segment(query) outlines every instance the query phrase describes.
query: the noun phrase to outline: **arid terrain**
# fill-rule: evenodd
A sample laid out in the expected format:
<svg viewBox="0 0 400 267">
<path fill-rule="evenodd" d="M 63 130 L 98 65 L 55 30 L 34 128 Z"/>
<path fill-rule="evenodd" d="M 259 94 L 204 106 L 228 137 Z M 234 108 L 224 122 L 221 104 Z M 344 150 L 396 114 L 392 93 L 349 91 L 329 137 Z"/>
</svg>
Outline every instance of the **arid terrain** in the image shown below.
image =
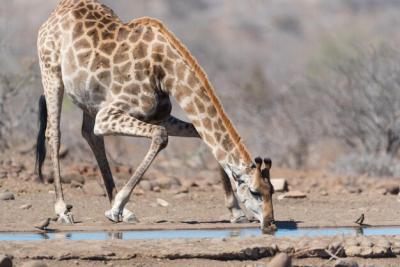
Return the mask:
<svg viewBox="0 0 400 267">
<path fill-rule="evenodd" d="M 52 223 L 49 228 L 64 231 L 90 231 L 103 230 L 107 231 L 161 229 L 205 229 L 258 226 L 254 224 L 230 225 L 229 214 L 224 205 L 224 197 L 217 169 L 194 170 L 199 176 L 190 178 L 182 177 L 172 178 L 155 169 L 149 171 L 145 178 L 135 190 L 134 195 L 128 206 L 137 215 L 140 222 L 132 225 L 122 223 L 114 224 L 108 221 L 103 215 L 109 204 L 104 192 L 95 165 L 74 165 L 65 166 L 65 196 L 68 203 L 72 204 L 76 225 L 68 226 Z M 34 259 L 43 259 L 50 266 L 97 266 L 101 264 L 109 266 L 147 266 L 160 265 L 185 266 L 189 265 L 202 266 L 221 266 L 225 264 L 236 266 L 257 266 L 266 264 L 275 252 L 244 256 L 240 252 L 261 245 L 281 248 L 282 242 L 293 249 L 286 249 L 294 255 L 296 266 L 321 266 L 330 258 L 325 255 L 315 256 L 297 254 L 302 250 L 326 242 L 328 248 L 333 241 L 346 244 L 355 238 L 335 237 L 314 239 L 310 238 L 276 238 L 267 235 L 262 237 L 248 238 L 233 237 L 225 239 L 142 241 L 91 241 L 74 243 L 74 241 L 45 241 L 35 244 L 35 242 L 0 242 L 0 251 L 10 253 L 18 263 L 28 262 Z M 289 186 L 289 193 L 299 191 L 305 195 L 300 198 L 281 198 L 285 193 L 277 192 L 274 197 L 275 219 L 278 225 L 290 224 L 296 227 L 322 226 L 357 226 L 354 222 L 361 214 L 365 214 L 365 224 L 374 226 L 385 225 L 400 225 L 400 198 L 398 194 L 398 180 L 331 175 L 326 173 L 293 171 L 273 168 L 272 177 L 286 178 Z M 20 157 L 10 162 L 3 161 L 1 167 L 0 192 L 10 191 L 16 199 L 0 201 L 0 232 L 22 231 L 29 232 L 35 231 L 34 226 L 45 218 L 54 216 L 53 211 L 54 191 L 52 183 L 42 184 L 33 181 L 35 175 L 30 175 L 30 165 L 24 164 L 24 157 Z M 398 266 L 400 260 L 395 258 L 383 259 L 371 259 L 375 257 L 386 257 L 390 254 L 369 254 L 364 252 L 354 259 L 361 264 L 376 264 L 372 266 Z M 117 178 L 117 184 L 121 185 L 132 170 L 124 166 L 114 167 Z M 370 237 L 358 237 L 362 242 L 372 242 L 376 248 L 382 240 Z M 400 246 L 399 237 L 386 237 L 393 246 Z M 327 266 L 334 266 L 336 260 L 331 260 Z M 221 245 L 216 251 L 210 247 L 217 247 Z"/>
</svg>

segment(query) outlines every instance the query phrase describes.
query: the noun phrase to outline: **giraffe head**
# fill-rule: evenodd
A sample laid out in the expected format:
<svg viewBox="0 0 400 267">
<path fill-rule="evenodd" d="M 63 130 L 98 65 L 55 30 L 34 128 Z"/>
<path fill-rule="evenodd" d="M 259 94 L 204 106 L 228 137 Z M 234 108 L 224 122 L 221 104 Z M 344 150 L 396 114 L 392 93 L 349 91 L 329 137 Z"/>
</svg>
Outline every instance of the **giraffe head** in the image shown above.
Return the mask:
<svg viewBox="0 0 400 267">
<path fill-rule="evenodd" d="M 261 228 L 265 231 L 269 231 L 274 230 L 274 215 L 273 210 L 272 197 L 274 190 L 270 180 L 270 170 L 272 163 L 270 159 L 264 159 L 264 170 L 263 167 L 263 160 L 260 158 L 256 158 L 254 163 L 242 172 L 234 178 L 237 182 L 237 192 L 239 197 L 244 205 L 261 223 Z"/>
</svg>

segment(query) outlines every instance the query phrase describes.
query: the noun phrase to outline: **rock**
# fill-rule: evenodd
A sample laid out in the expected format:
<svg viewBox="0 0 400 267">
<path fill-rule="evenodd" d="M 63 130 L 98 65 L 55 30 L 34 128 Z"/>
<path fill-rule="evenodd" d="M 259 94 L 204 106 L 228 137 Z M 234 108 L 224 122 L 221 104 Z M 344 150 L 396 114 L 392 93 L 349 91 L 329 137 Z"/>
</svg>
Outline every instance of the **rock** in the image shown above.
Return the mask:
<svg viewBox="0 0 400 267">
<path fill-rule="evenodd" d="M 25 263 L 21 266 L 24 267 L 48 267 L 48 265 L 46 263 L 38 261 L 30 261 Z"/>
<path fill-rule="evenodd" d="M 271 179 L 271 183 L 273 187 L 275 192 L 284 192 L 288 191 L 288 185 L 286 180 L 284 179 Z"/>
<path fill-rule="evenodd" d="M 325 190 L 323 190 L 319 193 L 323 196 L 328 196 L 329 195 L 327 191 Z"/>
<path fill-rule="evenodd" d="M 387 194 L 396 195 L 398 195 L 400 191 L 400 186 L 397 184 L 387 184 L 383 186 L 383 189 L 385 189 Z"/>
<path fill-rule="evenodd" d="M 145 191 L 151 191 L 153 188 L 152 184 L 147 180 L 142 180 L 141 182 L 140 180 L 139 186 Z"/>
<path fill-rule="evenodd" d="M 346 256 L 351 257 L 356 257 L 360 256 L 362 252 L 362 248 L 358 246 L 346 246 L 345 248 L 345 252 Z"/>
<path fill-rule="evenodd" d="M 12 258 L 8 256 L 4 255 L 0 255 L 0 267 L 11 267 L 13 266 L 12 262 Z"/>
<path fill-rule="evenodd" d="M 279 196 L 278 195 L 278 200 L 294 198 L 296 199 L 301 198 L 306 198 L 307 196 L 306 194 L 300 191 L 292 191 L 285 193 Z"/>
<path fill-rule="evenodd" d="M 337 267 L 357 267 L 359 266 L 357 262 L 353 260 L 343 259 L 339 259 L 341 260 L 338 260 L 334 266 Z"/>
<path fill-rule="evenodd" d="M 154 186 L 153 189 L 154 192 L 161 192 L 161 188 L 158 186 Z"/>
<path fill-rule="evenodd" d="M 29 209 L 33 206 L 30 204 L 26 204 L 21 206 L 18 208 L 25 210 Z"/>
<path fill-rule="evenodd" d="M 14 200 L 15 199 L 14 194 L 8 191 L 6 191 L 1 193 L 0 194 L 0 200 L 6 201 L 10 200 Z"/>
<path fill-rule="evenodd" d="M 292 261 L 290 256 L 287 255 L 289 254 L 283 253 L 279 253 L 271 260 L 267 266 L 270 267 L 292 267 Z"/>
<path fill-rule="evenodd" d="M 157 197 L 157 201 L 156 199 L 158 205 L 159 205 L 163 207 L 168 207 L 169 205 L 170 204 L 166 201 L 162 199 L 158 198 Z"/>
</svg>

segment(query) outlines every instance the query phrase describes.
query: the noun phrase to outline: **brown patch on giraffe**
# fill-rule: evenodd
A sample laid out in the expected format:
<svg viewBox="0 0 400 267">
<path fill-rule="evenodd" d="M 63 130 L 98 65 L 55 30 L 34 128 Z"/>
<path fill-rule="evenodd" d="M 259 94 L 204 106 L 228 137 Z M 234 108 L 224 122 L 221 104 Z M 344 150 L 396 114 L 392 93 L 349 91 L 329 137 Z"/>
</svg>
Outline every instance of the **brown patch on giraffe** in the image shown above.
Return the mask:
<svg viewBox="0 0 400 267">
<path fill-rule="evenodd" d="M 188 104 L 188 106 L 187 104 L 184 108 L 184 110 L 187 114 L 187 115 L 191 116 L 189 115 L 196 115 L 197 113 L 197 112 L 193 105 Z"/>
<path fill-rule="evenodd" d="M 129 85 L 124 88 L 124 92 L 131 95 L 138 95 L 140 91 L 140 86 L 138 84 L 134 83 L 133 83 Z"/>
<path fill-rule="evenodd" d="M 153 55 L 151 56 L 154 62 L 159 63 L 163 61 L 163 56 L 162 54 L 154 53 L 155 54 L 151 54 Z"/>
<path fill-rule="evenodd" d="M 197 128 L 201 127 L 201 124 L 199 120 L 192 120 L 192 124 Z M 201 131 L 198 133 L 202 135 L 204 133 Z"/>
<path fill-rule="evenodd" d="M 148 45 L 143 42 L 140 42 L 133 50 L 133 58 L 137 60 L 138 59 L 144 58 L 147 55 Z"/>
<path fill-rule="evenodd" d="M 94 21 L 85 21 L 84 26 L 85 24 L 86 29 L 88 30 L 92 28 L 96 25 L 96 22 Z"/>
<path fill-rule="evenodd" d="M 201 103 L 201 100 L 196 96 L 195 98 L 194 96 L 194 101 L 195 105 L 197 108 L 200 114 L 201 113 L 205 113 L 206 110 L 204 105 L 202 101 Z"/>
<path fill-rule="evenodd" d="M 177 53 L 172 50 L 170 46 L 167 46 L 167 56 L 172 59 L 173 59 L 173 60 L 178 58 L 178 57 Z"/>
<path fill-rule="evenodd" d="M 197 95 L 200 96 L 201 100 L 208 103 L 210 102 L 210 98 L 207 93 L 207 92 L 204 87 L 201 87 L 200 90 L 197 91 Z"/>
<path fill-rule="evenodd" d="M 135 79 L 139 81 L 144 81 L 146 78 L 147 77 L 149 76 L 145 75 L 145 72 L 143 71 L 135 71 Z"/>
<path fill-rule="evenodd" d="M 120 27 L 118 31 L 117 37 L 117 41 L 120 42 L 124 41 L 129 38 L 130 32 L 130 30 L 129 29 L 124 27 Z"/>
<path fill-rule="evenodd" d="M 215 131 L 214 133 L 215 139 L 216 137 L 217 142 L 221 142 L 222 134 L 219 132 Z"/>
<path fill-rule="evenodd" d="M 202 123 L 205 129 L 211 131 L 213 129 L 211 120 L 208 118 L 204 118 L 202 121 Z"/>
<path fill-rule="evenodd" d="M 145 61 L 137 62 L 134 67 L 135 69 L 136 70 L 140 70 L 144 71 L 145 70 L 149 70 L 151 64 L 149 60 L 143 60 Z"/>
<path fill-rule="evenodd" d="M 110 85 L 111 81 L 111 75 L 110 71 L 104 71 L 100 73 L 97 76 L 99 81 L 105 85 L 107 88 Z"/>
<path fill-rule="evenodd" d="M 78 50 L 91 49 L 91 45 L 86 39 L 82 39 L 80 40 L 75 42 L 74 45 L 75 50 Z"/>
<path fill-rule="evenodd" d="M 207 133 L 204 133 L 204 138 L 206 142 L 212 146 L 214 146 L 216 143 L 213 137 Z"/>
<path fill-rule="evenodd" d="M 131 80 L 131 73 L 130 69 L 132 65 L 131 62 L 127 62 L 127 63 L 121 66 L 115 66 L 113 69 L 113 79 L 119 83 L 122 84 Z"/>
<path fill-rule="evenodd" d="M 76 23 L 73 29 L 72 36 L 73 39 L 77 39 L 84 34 L 83 25 L 83 23 L 82 22 L 78 22 L 77 25 Z"/>
<path fill-rule="evenodd" d="M 171 75 L 172 75 L 176 74 L 174 72 L 174 63 L 173 61 L 169 59 L 165 59 L 164 63 L 164 67 L 167 73 Z"/>
<path fill-rule="evenodd" d="M 195 88 L 195 87 L 198 83 L 198 81 L 196 77 L 193 72 L 190 72 L 187 78 L 187 82 L 188 84 L 191 88 Z"/>
<path fill-rule="evenodd" d="M 152 42 L 150 41 L 154 40 L 155 36 L 155 34 L 152 28 L 153 27 L 147 27 L 147 28 L 143 36 L 143 40 L 148 42 Z"/>
<path fill-rule="evenodd" d="M 124 41 L 118 48 L 114 56 L 114 60 L 113 60 L 115 64 L 121 63 L 126 61 L 129 60 L 129 45 L 125 42 Z"/>
<path fill-rule="evenodd" d="M 99 43 L 99 34 L 96 28 L 93 29 L 88 31 L 87 34 L 91 39 L 93 44 L 93 47 L 96 48 L 97 48 L 97 47 Z"/>
<path fill-rule="evenodd" d="M 134 28 L 130 35 L 129 40 L 132 43 L 136 43 L 140 38 L 143 32 L 143 27 L 141 26 Z"/>
<path fill-rule="evenodd" d="M 80 67 L 84 68 L 88 68 L 91 58 L 92 52 L 90 49 L 89 51 L 78 53 L 77 57 L 78 59 L 78 63 Z"/>
<path fill-rule="evenodd" d="M 64 64 L 63 68 L 65 72 L 66 75 L 70 75 L 70 74 L 74 73 L 77 67 L 73 50 L 71 48 L 67 50 L 66 57 L 66 64 Z"/>
<path fill-rule="evenodd" d="M 169 78 L 164 82 L 165 88 L 168 90 L 166 91 L 170 91 L 172 87 L 173 88 L 175 84 L 175 78 Z"/>
<path fill-rule="evenodd" d="M 71 25 L 71 24 L 70 20 L 64 20 L 66 21 L 62 22 L 61 26 L 64 31 L 68 31 L 70 29 Z"/>
<path fill-rule="evenodd" d="M 113 84 L 112 87 L 112 93 L 115 95 L 120 94 L 122 87 L 122 86 L 117 84 Z"/>
<path fill-rule="evenodd" d="M 113 31 L 106 29 L 101 31 L 101 36 L 102 40 L 110 40 L 114 38 L 114 31 Z"/>
<path fill-rule="evenodd" d="M 207 110 L 208 115 L 213 118 L 214 117 L 217 115 L 217 112 L 214 106 L 212 105 L 208 107 Z"/>
<path fill-rule="evenodd" d="M 180 103 L 185 98 L 191 96 L 192 92 L 192 90 L 190 90 L 190 88 L 184 85 L 178 85 L 178 87 L 177 92 L 175 97 Z"/>
<path fill-rule="evenodd" d="M 227 134 L 226 134 L 223 139 L 222 144 L 222 145 L 228 153 L 230 151 L 235 147 L 231 140 L 230 136 Z"/>
<path fill-rule="evenodd" d="M 100 50 L 101 51 L 108 55 L 111 55 L 114 51 L 116 47 L 116 44 L 113 42 L 109 42 L 107 43 L 102 43 L 99 48 Z"/>
<path fill-rule="evenodd" d="M 185 64 L 181 62 L 179 62 L 176 67 L 177 75 L 178 79 L 182 81 L 184 80 L 186 71 L 187 68 Z"/>
<path fill-rule="evenodd" d="M 153 45 L 152 52 L 155 53 L 160 54 L 164 54 L 164 48 L 165 48 L 164 44 L 157 43 Z"/>
<path fill-rule="evenodd" d="M 95 72 L 96 70 L 101 69 L 106 69 L 110 68 L 110 60 L 107 58 L 97 53 L 96 54 L 93 60 L 93 62 L 91 67 L 91 71 Z"/>
</svg>

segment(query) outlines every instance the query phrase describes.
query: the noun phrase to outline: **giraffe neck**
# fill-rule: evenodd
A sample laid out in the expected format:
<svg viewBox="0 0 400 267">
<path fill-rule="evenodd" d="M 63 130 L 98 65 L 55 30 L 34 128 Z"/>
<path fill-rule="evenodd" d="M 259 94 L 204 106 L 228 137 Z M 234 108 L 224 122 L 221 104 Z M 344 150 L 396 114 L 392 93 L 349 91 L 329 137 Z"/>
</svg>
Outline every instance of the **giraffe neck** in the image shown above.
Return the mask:
<svg viewBox="0 0 400 267">
<path fill-rule="evenodd" d="M 164 86 L 165 90 L 175 98 L 180 106 L 184 110 L 203 140 L 210 148 L 212 152 L 221 165 L 226 169 L 235 170 L 239 170 L 251 164 L 251 157 L 241 140 L 241 138 L 226 114 L 206 74 L 185 46 L 160 22 L 154 19 L 148 18 L 135 19 L 133 23 L 144 25 L 150 25 L 156 27 L 169 44 L 172 51 L 168 50 L 167 54 L 174 62 L 175 70 L 170 71 L 176 76 L 170 79 L 163 79 Z M 166 72 L 170 72 L 168 68 Z"/>
</svg>

